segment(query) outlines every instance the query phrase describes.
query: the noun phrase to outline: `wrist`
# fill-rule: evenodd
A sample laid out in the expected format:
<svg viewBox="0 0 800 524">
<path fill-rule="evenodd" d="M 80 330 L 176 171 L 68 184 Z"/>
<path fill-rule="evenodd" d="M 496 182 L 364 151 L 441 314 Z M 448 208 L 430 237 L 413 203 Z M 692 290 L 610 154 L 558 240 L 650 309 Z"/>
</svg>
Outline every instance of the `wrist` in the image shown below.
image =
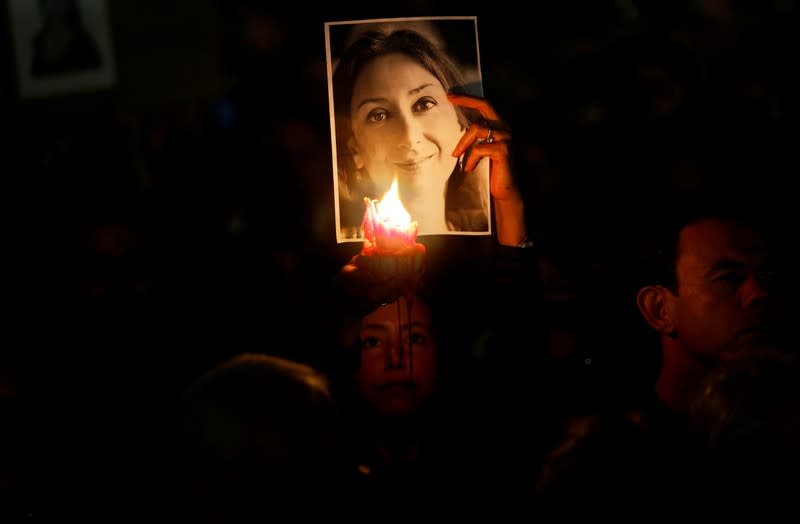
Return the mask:
<svg viewBox="0 0 800 524">
<path fill-rule="evenodd" d="M 534 241 L 526 238 L 526 239 L 517 244 L 515 247 L 523 249 L 526 249 L 534 247 Z"/>
<path fill-rule="evenodd" d="M 496 205 L 495 210 L 497 240 L 501 245 L 513 247 L 520 247 L 528 241 L 528 236 L 524 206 L 521 200 L 512 203 L 508 202 L 504 205 Z"/>
</svg>

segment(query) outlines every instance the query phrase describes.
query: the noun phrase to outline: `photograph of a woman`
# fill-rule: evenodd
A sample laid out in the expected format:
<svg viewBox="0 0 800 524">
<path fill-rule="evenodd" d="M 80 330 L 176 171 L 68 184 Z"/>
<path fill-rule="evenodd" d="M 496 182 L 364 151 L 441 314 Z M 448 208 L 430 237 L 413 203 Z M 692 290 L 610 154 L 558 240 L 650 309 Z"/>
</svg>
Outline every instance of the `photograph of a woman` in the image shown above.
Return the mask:
<svg viewBox="0 0 800 524">
<path fill-rule="evenodd" d="M 464 109 L 451 103 L 447 97 L 448 92 L 482 96 L 477 40 L 477 20 L 473 17 L 454 18 L 373 20 L 358 22 L 332 22 L 326 24 L 334 163 L 334 181 L 337 215 L 337 241 L 360 240 L 365 197 L 379 201 L 396 181 L 399 199 L 412 219 L 417 222 L 419 235 L 460 234 L 490 234 L 488 162 L 481 162 L 474 171 L 465 172 L 462 158 L 453 156 L 452 152 L 472 120 Z"/>
</svg>

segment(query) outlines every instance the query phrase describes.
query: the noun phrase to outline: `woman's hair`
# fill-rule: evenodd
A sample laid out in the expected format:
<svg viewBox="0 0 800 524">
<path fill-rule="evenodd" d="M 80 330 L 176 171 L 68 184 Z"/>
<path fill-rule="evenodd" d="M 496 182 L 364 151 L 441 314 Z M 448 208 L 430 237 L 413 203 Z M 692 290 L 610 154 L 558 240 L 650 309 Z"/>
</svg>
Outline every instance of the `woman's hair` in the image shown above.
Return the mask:
<svg viewBox="0 0 800 524">
<path fill-rule="evenodd" d="M 321 367 L 331 379 L 335 397 L 347 399 L 348 407 L 358 403 L 351 377 L 361 364 L 361 348 L 358 335 L 362 318 L 381 306 L 372 298 L 363 294 L 364 284 L 374 280 L 376 287 L 387 286 L 386 279 L 358 266 L 348 274 L 341 273 L 336 277 L 327 297 L 325 310 L 332 343 Z M 431 314 L 430 327 L 436 343 L 438 378 L 437 393 L 449 386 L 442 386 L 446 382 L 451 385 L 454 372 L 465 365 L 463 361 L 468 358 L 464 349 L 469 342 L 468 334 L 473 333 L 466 329 L 457 329 L 464 320 L 463 309 L 467 308 L 464 301 L 454 301 L 451 297 L 457 292 L 451 287 L 462 284 L 464 280 L 449 279 L 436 268 L 426 268 L 418 273 L 413 279 L 397 275 L 396 283 L 386 288 L 389 293 L 381 302 L 390 303 L 403 297 L 411 301 L 410 307 L 427 306 Z"/>
<path fill-rule="evenodd" d="M 347 48 L 340 58 L 332 79 L 337 153 L 339 193 L 340 202 L 349 204 L 340 210 L 342 226 L 359 226 L 363 212 L 363 196 L 375 194 L 371 180 L 356 169 L 350 152 L 346 146 L 352 134 L 350 113 L 354 86 L 365 65 L 377 58 L 394 53 L 401 53 L 418 63 L 436 78 L 447 92 L 460 92 L 465 90 L 466 83 L 459 69 L 443 50 L 419 32 L 408 29 L 398 29 L 393 31 L 372 30 L 364 32 Z M 469 127 L 469 119 L 462 108 L 455 106 L 457 116 L 462 129 Z"/>
</svg>

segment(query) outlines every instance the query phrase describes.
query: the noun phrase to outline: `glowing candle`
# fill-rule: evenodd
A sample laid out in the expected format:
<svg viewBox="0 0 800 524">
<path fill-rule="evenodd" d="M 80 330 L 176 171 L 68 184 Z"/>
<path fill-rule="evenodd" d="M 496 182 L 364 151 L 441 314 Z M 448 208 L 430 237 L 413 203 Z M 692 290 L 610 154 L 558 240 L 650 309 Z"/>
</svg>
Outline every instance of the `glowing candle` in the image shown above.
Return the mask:
<svg viewBox="0 0 800 524">
<path fill-rule="evenodd" d="M 390 189 L 379 202 L 368 198 L 364 198 L 365 210 L 362 225 L 364 240 L 361 252 L 360 265 L 371 272 L 386 277 L 395 277 L 404 275 L 414 281 L 422 270 L 422 262 L 426 249 L 424 245 L 416 241 L 418 226 L 417 221 L 412 221 L 410 216 L 403 206 L 398 195 L 397 180 L 395 179 Z"/>
<path fill-rule="evenodd" d="M 380 203 L 365 197 L 365 211 L 362 223 L 362 228 L 364 235 L 362 254 L 369 255 L 394 255 L 409 254 L 409 249 L 413 252 L 425 252 L 424 246 L 416 242 L 418 230 L 418 225 L 416 221 L 412 221 L 410 216 L 403 206 L 398 194 L 397 179 L 396 178 Z"/>
</svg>

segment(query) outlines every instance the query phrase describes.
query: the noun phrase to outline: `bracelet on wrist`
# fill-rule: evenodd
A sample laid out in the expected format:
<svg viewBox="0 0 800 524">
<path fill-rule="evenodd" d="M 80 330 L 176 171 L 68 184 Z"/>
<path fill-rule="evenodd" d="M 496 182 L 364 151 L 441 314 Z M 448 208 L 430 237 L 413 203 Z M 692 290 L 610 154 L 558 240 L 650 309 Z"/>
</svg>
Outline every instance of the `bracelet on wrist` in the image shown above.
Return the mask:
<svg viewBox="0 0 800 524">
<path fill-rule="evenodd" d="M 523 248 L 523 249 L 527 248 L 531 248 L 535 245 L 533 240 L 526 239 L 515 246 L 518 248 Z"/>
</svg>

